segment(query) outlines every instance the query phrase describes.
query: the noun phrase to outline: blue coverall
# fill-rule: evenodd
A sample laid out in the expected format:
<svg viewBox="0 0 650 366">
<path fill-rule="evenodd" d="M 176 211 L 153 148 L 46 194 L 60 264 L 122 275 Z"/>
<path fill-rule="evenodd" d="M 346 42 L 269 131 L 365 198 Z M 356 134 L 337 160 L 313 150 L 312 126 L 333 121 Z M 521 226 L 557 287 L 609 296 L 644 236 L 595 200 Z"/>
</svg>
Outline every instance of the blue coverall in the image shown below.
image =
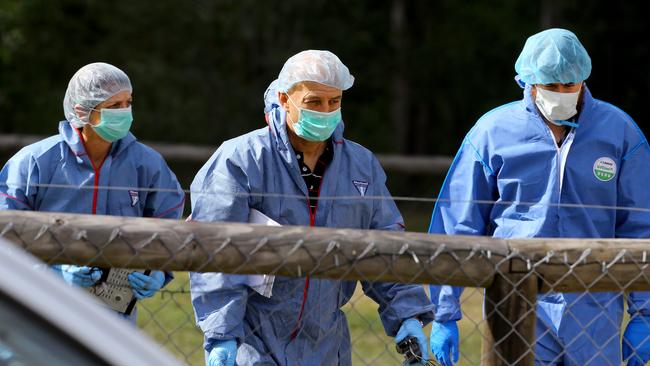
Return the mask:
<svg viewBox="0 0 650 366">
<path fill-rule="evenodd" d="M 8 161 L 0 172 L 0 210 L 26 210 L 104 215 L 180 219 L 184 205 L 184 194 L 175 176 L 159 153 L 137 141 L 131 133 L 112 144 L 111 149 L 101 166 L 94 166 L 87 154 L 79 130 L 73 128 L 67 120 L 59 123 L 59 134 L 24 147 Z M 173 278 L 167 272 L 165 284 Z M 130 318 L 135 322 L 135 311 Z"/>
<path fill-rule="evenodd" d="M 483 116 L 466 136 L 448 174 L 433 213 L 429 232 L 464 235 L 481 235 L 505 238 L 551 237 L 576 238 L 646 238 L 650 236 L 650 212 L 607 208 L 611 207 L 650 208 L 650 150 L 645 137 L 631 118 L 613 105 L 594 99 L 585 84 L 577 122 L 580 127 L 572 129 L 560 150 L 548 127 L 536 108 L 529 85 L 525 87 L 523 99 L 497 108 Z M 539 295 L 537 309 L 537 343 L 535 351 L 536 362 L 540 364 L 589 365 L 619 365 L 621 361 L 620 327 L 623 316 L 624 293 L 586 293 L 548 293 Z M 431 286 L 433 303 L 437 305 L 436 320 L 440 322 L 461 319 L 459 299 L 462 289 L 445 286 Z M 650 314 L 649 293 L 633 293 L 629 295 L 630 313 Z M 493 205 L 474 201 L 494 201 Z"/>
<path fill-rule="evenodd" d="M 309 214 L 307 188 L 299 170 L 296 155 L 287 137 L 284 111 L 276 106 L 267 115 L 269 126 L 224 142 L 199 172 L 192 184 L 192 219 L 200 221 L 220 221 L 247 222 L 250 208 L 254 208 L 282 225 L 293 225 L 386 230 L 404 230 L 403 220 L 385 185 L 386 176 L 377 160 L 370 151 L 358 144 L 343 138 L 343 122 L 338 126 L 332 137 L 334 147 L 333 160 L 325 172 L 320 191 L 320 197 L 352 196 L 360 199 L 325 199 L 320 201 L 314 217 Z M 275 277 L 271 298 L 264 297 L 247 286 L 247 276 L 216 273 L 192 273 L 190 278 L 193 304 L 198 326 L 204 331 L 207 352 L 217 340 L 236 339 L 238 343 L 237 365 L 351 365 L 350 339 L 346 318 L 340 308 L 349 301 L 357 285 L 356 281 L 310 279 L 308 288 L 305 278 Z M 421 286 L 374 282 L 362 282 L 364 292 L 379 304 L 379 313 L 386 332 L 390 336 L 395 336 L 402 322 L 416 316 L 427 324 L 433 317 L 433 308 Z M 385 196 L 385 200 L 361 199 L 365 196 Z M 282 194 L 286 197 L 263 194 Z"/>
</svg>

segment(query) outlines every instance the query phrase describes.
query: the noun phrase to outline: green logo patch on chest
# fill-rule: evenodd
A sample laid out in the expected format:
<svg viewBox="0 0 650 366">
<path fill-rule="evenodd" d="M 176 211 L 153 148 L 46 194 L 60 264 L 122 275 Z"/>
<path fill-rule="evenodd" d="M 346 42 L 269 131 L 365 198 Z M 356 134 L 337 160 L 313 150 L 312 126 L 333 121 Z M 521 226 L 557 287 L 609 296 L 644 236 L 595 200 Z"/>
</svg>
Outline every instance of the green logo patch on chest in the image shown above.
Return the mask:
<svg viewBox="0 0 650 366">
<path fill-rule="evenodd" d="M 601 157 L 596 160 L 593 166 L 593 172 L 596 178 L 601 181 L 606 182 L 611 180 L 615 177 L 617 170 L 616 162 L 612 159 L 607 157 Z"/>
</svg>

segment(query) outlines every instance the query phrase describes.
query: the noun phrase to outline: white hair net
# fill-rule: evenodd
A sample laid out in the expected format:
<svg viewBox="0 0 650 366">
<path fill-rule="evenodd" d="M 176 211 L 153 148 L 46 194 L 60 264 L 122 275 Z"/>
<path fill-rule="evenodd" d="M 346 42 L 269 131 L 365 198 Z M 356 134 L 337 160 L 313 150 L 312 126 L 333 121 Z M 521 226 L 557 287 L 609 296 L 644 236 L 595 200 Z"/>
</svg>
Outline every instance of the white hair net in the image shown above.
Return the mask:
<svg viewBox="0 0 650 366">
<path fill-rule="evenodd" d="M 63 106 L 65 118 L 75 127 L 79 128 L 88 123 L 88 117 L 92 108 L 121 92 L 126 91 L 132 91 L 132 87 L 128 76 L 120 69 L 112 65 L 105 63 L 92 63 L 83 67 L 76 72 L 71 79 L 68 85 L 63 102 Z M 75 111 L 76 105 L 81 106 Z"/>
<path fill-rule="evenodd" d="M 293 56 L 286 61 L 278 77 L 278 86 L 277 90 L 280 92 L 288 92 L 291 87 L 300 82 L 307 81 L 315 82 L 343 90 L 349 89 L 354 84 L 354 78 L 350 73 L 348 69 L 340 60 L 336 55 L 328 51 L 314 50 L 305 50 Z"/>
</svg>

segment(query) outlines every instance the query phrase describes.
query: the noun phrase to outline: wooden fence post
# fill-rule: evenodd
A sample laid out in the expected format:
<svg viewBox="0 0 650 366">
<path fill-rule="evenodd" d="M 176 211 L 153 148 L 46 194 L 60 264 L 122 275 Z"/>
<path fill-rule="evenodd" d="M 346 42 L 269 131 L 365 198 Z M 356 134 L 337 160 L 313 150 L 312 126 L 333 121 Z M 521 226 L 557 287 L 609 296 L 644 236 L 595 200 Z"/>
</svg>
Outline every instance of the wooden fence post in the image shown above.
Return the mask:
<svg viewBox="0 0 650 366">
<path fill-rule="evenodd" d="M 535 306 L 538 289 L 537 277 L 533 273 L 519 274 L 509 274 L 497 273 L 491 286 L 486 289 L 485 311 L 486 321 L 482 351 L 482 366 L 533 366 L 536 318 Z"/>
</svg>

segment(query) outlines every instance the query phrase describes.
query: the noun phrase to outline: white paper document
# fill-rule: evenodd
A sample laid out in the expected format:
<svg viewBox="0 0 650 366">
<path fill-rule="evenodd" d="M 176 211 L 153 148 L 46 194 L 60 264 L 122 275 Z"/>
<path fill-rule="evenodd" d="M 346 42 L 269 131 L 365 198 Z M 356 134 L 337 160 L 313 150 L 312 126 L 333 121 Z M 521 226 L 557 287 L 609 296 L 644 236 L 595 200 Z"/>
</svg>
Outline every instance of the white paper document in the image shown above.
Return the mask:
<svg viewBox="0 0 650 366">
<path fill-rule="evenodd" d="M 268 298 L 272 297 L 272 289 L 275 276 L 271 275 L 249 275 L 248 278 L 247 285 L 259 294 Z M 252 224 L 258 224 L 268 226 L 281 226 L 281 225 L 259 211 L 251 208 L 250 210 L 248 222 Z"/>
</svg>

